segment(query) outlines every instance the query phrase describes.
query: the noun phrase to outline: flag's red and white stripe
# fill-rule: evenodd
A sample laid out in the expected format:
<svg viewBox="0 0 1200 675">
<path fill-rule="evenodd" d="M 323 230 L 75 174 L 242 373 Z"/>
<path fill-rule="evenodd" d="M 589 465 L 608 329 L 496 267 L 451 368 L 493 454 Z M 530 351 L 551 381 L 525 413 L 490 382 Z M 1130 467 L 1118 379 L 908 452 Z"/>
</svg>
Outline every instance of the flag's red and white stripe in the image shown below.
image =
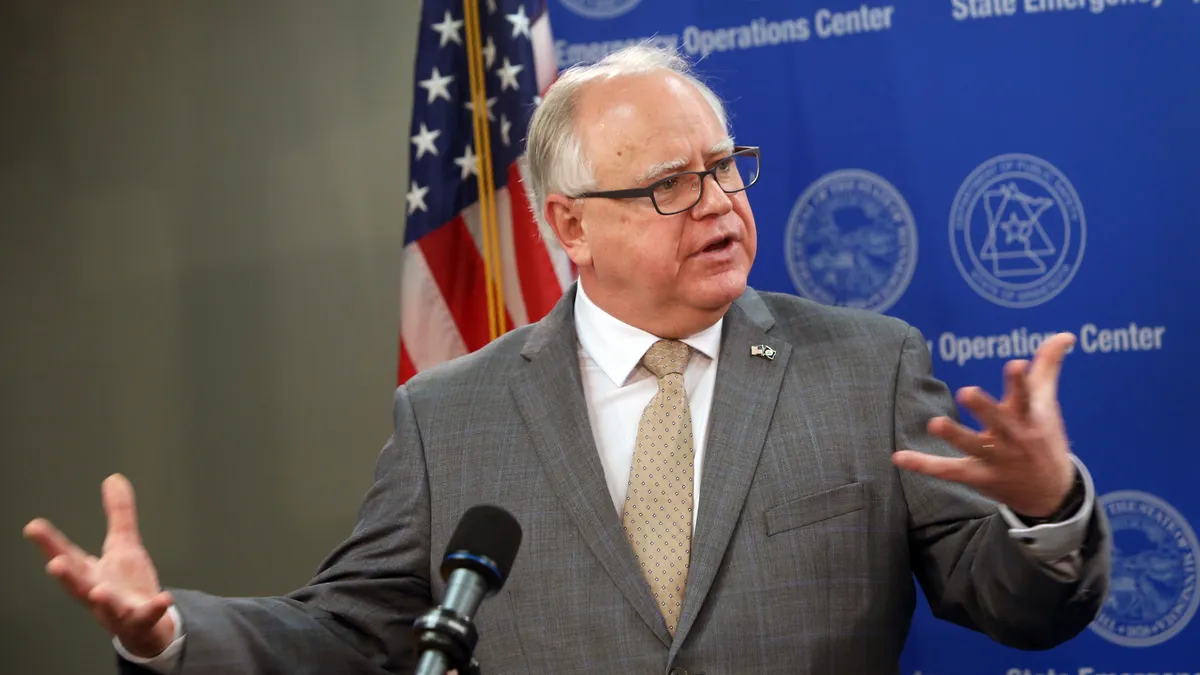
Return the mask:
<svg viewBox="0 0 1200 675">
<path fill-rule="evenodd" d="M 406 246 L 403 256 L 400 307 L 400 348 L 398 377 L 401 384 L 420 371 L 483 347 L 490 340 L 483 258 L 483 241 L 478 202 L 474 203 L 447 224 Z M 497 222 L 507 329 L 538 321 L 553 307 L 573 277 L 566 254 L 540 237 L 517 166 L 514 162 L 508 169 L 508 186 L 496 191 Z M 544 91 L 558 74 L 548 16 L 545 12 L 530 26 L 539 91 Z"/>
</svg>

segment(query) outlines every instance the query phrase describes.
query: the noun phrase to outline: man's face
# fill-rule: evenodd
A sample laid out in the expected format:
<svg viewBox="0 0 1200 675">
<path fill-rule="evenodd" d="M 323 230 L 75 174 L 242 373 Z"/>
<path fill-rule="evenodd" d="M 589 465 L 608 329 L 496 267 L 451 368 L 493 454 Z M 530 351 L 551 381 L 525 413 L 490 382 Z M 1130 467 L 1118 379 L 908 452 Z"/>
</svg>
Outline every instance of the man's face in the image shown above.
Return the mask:
<svg viewBox="0 0 1200 675">
<path fill-rule="evenodd" d="M 622 199 L 588 198 L 573 206 L 583 242 L 568 248 L 590 296 L 620 309 L 631 318 L 667 315 L 693 316 L 723 309 L 743 292 L 756 250 L 756 233 L 753 215 L 745 192 L 725 194 L 710 175 L 704 179 L 701 200 L 689 210 L 669 216 L 660 215 L 650 198 Z M 643 187 L 674 173 L 707 169 L 730 155 L 732 143 L 709 103 L 689 81 L 666 72 L 618 78 L 593 84 L 582 92 L 575 124 L 586 156 L 591 159 L 597 191 Z"/>
</svg>

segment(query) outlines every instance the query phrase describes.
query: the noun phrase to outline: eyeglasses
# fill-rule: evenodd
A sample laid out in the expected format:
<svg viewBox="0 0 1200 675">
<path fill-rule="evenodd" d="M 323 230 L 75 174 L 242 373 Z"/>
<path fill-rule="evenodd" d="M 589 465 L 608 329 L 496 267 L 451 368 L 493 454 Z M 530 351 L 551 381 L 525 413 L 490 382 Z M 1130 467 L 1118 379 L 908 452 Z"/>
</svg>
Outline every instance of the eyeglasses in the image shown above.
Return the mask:
<svg viewBox="0 0 1200 675">
<path fill-rule="evenodd" d="M 730 194 L 742 191 L 756 183 L 760 174 L 760 148 L 752 146 L 736 146 L 732 154 L 720 160 L 708 170 L 677 173 L 658 180 L 647 187 L 616 190 L 589 192 L 577 195 L 573 198 L 636 198 L 649 197 L 657 211 L 663 215 L 671 215 L 690 210 L 701 200 L 705 176 L 712 175 L 716 183 L 725 193 Z"/>
</svg>

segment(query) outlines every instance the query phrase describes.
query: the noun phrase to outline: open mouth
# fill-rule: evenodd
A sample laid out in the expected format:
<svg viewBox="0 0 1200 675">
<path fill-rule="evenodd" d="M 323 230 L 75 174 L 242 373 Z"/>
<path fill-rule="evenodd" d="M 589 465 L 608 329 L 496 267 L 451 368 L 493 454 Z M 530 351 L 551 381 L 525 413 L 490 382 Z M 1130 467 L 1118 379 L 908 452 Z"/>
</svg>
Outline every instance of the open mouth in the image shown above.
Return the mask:
<svg viewBox="0 0 1200 675">
<path fill-rule="evenodd" d="M 709 245 L 702 249 L 702 253 L 709 253 L 721 251 L 729 247 L 733 242 L 733 237 L 726 236 L 713 242 Z"/>
</svg>

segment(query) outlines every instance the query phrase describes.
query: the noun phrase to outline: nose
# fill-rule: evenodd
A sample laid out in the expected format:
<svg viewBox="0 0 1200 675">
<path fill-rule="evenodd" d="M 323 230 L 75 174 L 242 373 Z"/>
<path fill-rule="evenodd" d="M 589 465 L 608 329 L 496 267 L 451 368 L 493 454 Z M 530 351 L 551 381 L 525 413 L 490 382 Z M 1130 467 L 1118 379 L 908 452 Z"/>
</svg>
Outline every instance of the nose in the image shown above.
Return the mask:
<svg viewBox="0 0 1200 675">
<path fill-rule="evenodd" d="M 720 187 L 713 175 L 709 174 L 704 177 L 700 185 L 701 196 L 699 200 L 692 210 L 693 218 L 702 219 L 707 217 L 724 215 L 732 210 L 732 202 L 729 195 Z"/>
</svg>

